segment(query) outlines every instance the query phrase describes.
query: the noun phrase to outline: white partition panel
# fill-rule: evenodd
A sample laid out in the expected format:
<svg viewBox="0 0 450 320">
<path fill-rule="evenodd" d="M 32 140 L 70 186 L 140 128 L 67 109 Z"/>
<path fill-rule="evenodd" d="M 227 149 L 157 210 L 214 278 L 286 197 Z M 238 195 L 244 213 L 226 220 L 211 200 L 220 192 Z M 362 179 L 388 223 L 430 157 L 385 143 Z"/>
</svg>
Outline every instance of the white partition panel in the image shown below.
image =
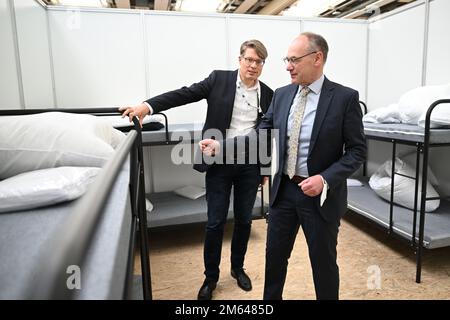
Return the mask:
<svg viewBox="0 0 450 320">
<path fill-rule="evenodd" d="M 0 109 L 6 109 L 21 108 L 20 95 L 16 61 L 15 50 L 14 37 L 9 5 L 8 1 L 0 1 L 0 41 L 1 45 L 0 54 Z"/>
<path fill-rule="evenodd" d="M 288 47 L 292 41 L 300 32 L 300 20 L 284 19 L 281 17 L 273 18 L 269 17 L 261 18 L 254 18 L 248 15 L 235 17 L 229 16 L 228 24 L 229 42 L 229 62 L 230 68 L 237 68 L 240 45 L 245 41 L 251 39 L 256 39 L 261 41 L 266 47 L 268 51 L 268 58 L 265 65 L 260 79 L 268 85 L 274 90 L 279 87 L 286 85 L 290 83 L 290 77 L 282 60 L 286 55 Z"/>
<path fill-rule="evenodd" d="M 424 4 L 374 22 L 369 25 L 369 60 L 368 83 L 368 107 L 370 111 L 381 107 L 385 107 L 392 103 L 396 103 L 401 95 L 407 91 L 421 85 L 422 71 L 424 27 L 424 21 L 425 9 Z"/>
<path fill-rule="evenodd" d="M 331 80 L 353 88 L 359 91 L 360 100 L 365 101 L 366 97 L 367 36 L 367 24 L 364 22 L 351 22 L 321 19 L 320 21 L 316 21 L 306 20 L 302 22 L 302 32 L 312 32 L 320 34 L 326 39 L 329 46 L 329 53 L 324 73 Z"/>
<path fill-rule="evenodd" d="M 205 78 L 215 69 L 227 69 L 227 62 L 226 25 L 224 16 L 196 16 L 180 14 L 154 14 L 145 16 L 146 27 L 145 31 L 148 39 L 147 50 L 148 57 L 149 91 L 150 97 L 159 94 L 198 82 Z M 206 115 L 206 100 L 166 111 L 170 123 L 197 123 L 204 122 Z"/>
<path fill-rule="evenodd" d="M 24 0 L 15 0 L 15 8 L 18 38 L 19 51 L 20 57 L 25 108 L 45 108 L 54 107 L 52 83 L 51 66 L 46 12 L 45 8 L 34 1 Z"/>
<path fill-rule="evenodd" d="M 435 0 L 430 3 L 430 11 L 429 26 L 428 41 L 427 64 L 426 84 L 431 85 L 436 85 L 450 83 L 450 21 L 447 16 L 450 12 L 450 1 L 446 0 Z"/>
<path fill-rule="evenodd" d="M 450 1 L 446 0 L 435 0 L 430 3 L 429 29 L 428 38 L 426 85 L 433 85 L 450 84 L 450 20 L 447 18 L 450 11 Z M 448 164 L 450 161 L 450 155 L 449 148 L 434 148 L 430 157 L 430 165 L 434 172 L 439 178 L 440 183 L 437 189 L 440 195 L 450 195 L 450 172 L 448 169 Z"/>
<path fill-rule="evenodd" d="M 132 104 L 145 98 L 145 67 L 142 22 L 140 13 L 123 13 L 112 10 L 92 11 L 66 10 L 49 10 L 50 26 L 56 88 L 57 107 L 79 107 Z"/>
</svg>

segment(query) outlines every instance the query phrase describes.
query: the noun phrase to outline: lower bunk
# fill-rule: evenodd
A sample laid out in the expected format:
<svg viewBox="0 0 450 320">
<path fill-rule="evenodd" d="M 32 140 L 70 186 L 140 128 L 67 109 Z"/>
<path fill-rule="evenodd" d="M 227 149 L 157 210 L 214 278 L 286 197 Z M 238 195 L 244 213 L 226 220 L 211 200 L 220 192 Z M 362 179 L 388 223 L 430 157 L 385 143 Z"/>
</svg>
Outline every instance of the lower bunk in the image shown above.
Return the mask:
<svg viewBox="0 0 450 320">
<path fill-rule="evenodd" d="M 348 208 L 352 211 L 363 216 L 385 228 L 389 229 L 390 215 L 390 203 L 380 198 L 369 186 L 366 178 L 359 179 L 364 184 L 361 186 L 352 186 L 348 187 Z M 450 246 L 450 202 L 447 200 L 442 200 L 438 210 L 426 214 L 423 239 L 423 248 L 432 249 L 443 247 Z M 417 223 L 415 235 L 413 235 L 413 227 L 414 211 L 394 204 L 393 224 L 392 230 L 395 234 L 410 242 L 417 243 L 419 239 L 419 226 Z"/>
</svg>

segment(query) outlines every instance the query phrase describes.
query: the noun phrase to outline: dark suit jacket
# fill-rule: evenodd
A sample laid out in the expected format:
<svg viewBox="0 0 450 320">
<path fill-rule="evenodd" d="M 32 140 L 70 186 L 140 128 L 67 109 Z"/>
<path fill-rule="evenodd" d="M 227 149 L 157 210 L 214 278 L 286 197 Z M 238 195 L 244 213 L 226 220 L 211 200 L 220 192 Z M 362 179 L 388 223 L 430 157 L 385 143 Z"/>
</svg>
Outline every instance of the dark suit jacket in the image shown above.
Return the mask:
<svg viewBox="0 0 450 320">
<path fill-rule="evenodd" d="M 366 156 L 366 146 L 362 120 L 362 113 L 359 104 L 359 96 L 357 91 L 330 81 L 325 78 L 317 108 L 311 136 L 307 164 L 310 177 L 320 173 L 329 185 L 327 198 L 322 207 L 320 207 L 320 195 L 313 198 L 318 210 L 325 220 L 331 222 L 338 222 L 347 209 L 347 190 L 346 179 L 360 167 Z M 270 107 L 268 111 L 260 124 L 259 129 L 279 129 L 278 164 L 278 171 L 273 179 L 272 192 L 269 206 L 276 204 L 281 178 L 286 161 L 285 157 L 287 145 L 287 122 L 290 109 L 299 86 L 292 84 L 276 90 Z"/>
<path fill-rule="evenodd" d="M 149 103 L 155 112 L 160 112 L 171 108 L 206 99 L 208 105 L 206 118 L 204 126 L 202 130 L 203 134 L 207 129 L 218 129 L 221 133 L 223 137 L 226 137 L 226 129 L 229 129 L 231 121 L 234 104 L 236 89 L 236 83 L 239 70 L 231 71 L 214 70 L 207 78 L 200 82 L 193 84 L 189 87 L 185 87 L 156 96 L 146 101 Z M 260 81 L 260 86 L 261 90 L 259 103 L 263 113 L 266 113 L 270 104 L 272 98 L 273 92 L 267 85 Z M 203 172 L 207 170 L 208 166 L 203 163 L 202 165 L 194 164 L 194 169 Z M 258 115 L 258 125 L 262 116 Z"/>
</svg>

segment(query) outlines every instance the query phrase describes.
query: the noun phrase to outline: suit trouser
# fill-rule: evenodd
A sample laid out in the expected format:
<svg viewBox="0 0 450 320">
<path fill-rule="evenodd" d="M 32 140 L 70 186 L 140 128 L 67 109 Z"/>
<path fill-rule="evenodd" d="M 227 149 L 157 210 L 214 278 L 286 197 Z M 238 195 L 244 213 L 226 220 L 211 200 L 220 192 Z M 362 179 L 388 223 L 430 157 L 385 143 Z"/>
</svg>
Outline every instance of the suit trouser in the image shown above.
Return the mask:
<svg viewBox="0 0 450 320">
<path fill-rule="evenodd" d="M 271 208 L 269 215 L 266 249 L 266 255 L 264 299 L 282 299 L 282 294 L 286 278 L 288 263 L 299 227 L 302 226 L 309 250 L 309 256 L 313 273 L 313 277 L 317 299 L 338 299 L 339 283 L 339 270 L 336 261 L 337 254 L 336 250 L 339 222 L 333 223 L 326 222 L 319 213 L 313 198 L 306 196 L 296 184 L 283 175 L 276 204 Z"/>
<path fill-rule="evenodd" d="M 222 244 L 224 229 L 227 219 L 230 201 L 230 197 L 232 186 L 234 187 L 233 203 L 234 219 L 234 227 L 231 248 L 231 268 L 235 269 L 242 268 L 244 263 L 244 259 L 250 234 L 251 227 L 252 213 L 256 197 L 257 190 L 261 180 L 258 164 L 215 164 L 208 169 L 206 176 L 206 189 L 207 211 L 208 218 L 206 229 L 204 247 L 204 255 L 205 275 L 207 279 L 218 282 L 220 270 L 219 268 L 221 257 Z"/>
</svg>

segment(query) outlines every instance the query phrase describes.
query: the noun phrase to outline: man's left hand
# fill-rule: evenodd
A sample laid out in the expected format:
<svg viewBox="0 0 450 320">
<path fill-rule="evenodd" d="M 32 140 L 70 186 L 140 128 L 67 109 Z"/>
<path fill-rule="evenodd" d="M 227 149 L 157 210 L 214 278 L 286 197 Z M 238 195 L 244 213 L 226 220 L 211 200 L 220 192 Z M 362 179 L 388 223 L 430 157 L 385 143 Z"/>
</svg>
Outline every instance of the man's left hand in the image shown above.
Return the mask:
<svg viewBox="0 0 450 320">
<path fill-rule="evenodd" d="M 300 181 L 299 186 L 302 190 L 305 195 L 312 197 L 319 195 L 322 192 L 323 188 L 323 181 L 321 176 L 319 175 L 316 175 L 309 177 L 301 182 Z"/>
</svg>

